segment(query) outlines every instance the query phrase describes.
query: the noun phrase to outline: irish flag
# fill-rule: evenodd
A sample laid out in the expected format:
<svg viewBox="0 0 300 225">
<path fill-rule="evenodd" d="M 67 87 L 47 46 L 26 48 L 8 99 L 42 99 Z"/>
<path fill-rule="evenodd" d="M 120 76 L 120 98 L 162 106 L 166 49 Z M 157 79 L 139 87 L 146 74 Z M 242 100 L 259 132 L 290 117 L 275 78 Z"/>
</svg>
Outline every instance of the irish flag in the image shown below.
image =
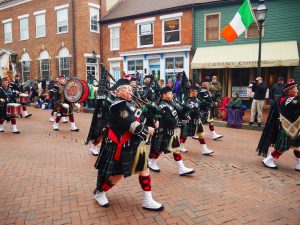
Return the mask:
<svg viewBox="0 0 300 225">
<path fill-rule="evenodd" d="M 250 25 L 252 23 L 256 20 L 255 19 L 250 2 L 248 1 L 250 0 L 245 0 L 241 7 L 239 9 L 230 23 L 225 27 L 221 33 L 225 40 L 226 39 L 229 43 L 231 42 L 240 36 Z"/>
</svg>

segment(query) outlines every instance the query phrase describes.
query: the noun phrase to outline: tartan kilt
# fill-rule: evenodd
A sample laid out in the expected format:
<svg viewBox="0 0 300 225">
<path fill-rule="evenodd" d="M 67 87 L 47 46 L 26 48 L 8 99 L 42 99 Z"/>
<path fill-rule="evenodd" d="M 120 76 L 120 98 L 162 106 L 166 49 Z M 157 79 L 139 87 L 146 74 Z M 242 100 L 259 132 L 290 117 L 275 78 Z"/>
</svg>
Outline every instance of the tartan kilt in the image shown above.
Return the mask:
<svg viewBox="0 0 300 225">
<path fill-rule="evenodd" d="M 274 147 L 275 149 L 280 151 L 282 154 L 285 151 L 289 150 L 291 147 L 295 147 L 296 148 L 300 146 L 300 137 L 299 135 L 293 139 L 285 133 L 284 129 L 282 128 L 281 127 Z"/>
<path fill-rule="evenodd" d="M 181 137 L 185 138 L 194 136 L 196 131 L 197 125 L 192 122 L 190 122 L 185 125 L 187 126 L 182 127 L 181 132 Z"/>
<path fill-rule="evenodd" d="M 66 103 L 69 105 L 69 108 L 67 109 L 61 106 L 63 105 L 60 103 L 56 103 L 55 109 L 54 111 L 61 114 L 62 117 L 71 115 L 72 113 L 73 115 L 73 107 L 72 103 L 68 104 L 70 103 Z"/>
<path fill-rule="evenodd" d="M 115 152 L 116 154 L 117 145 L 108 139 L 106 142 L 101 142 L 106 146 L 101 146 L 101 150 L 100 152 L 95 166 L 98 170 L 98 179 L 101 179 L 100 183 L 105 181 L 108 178 L 112 176 L 119 175 L 123 175 L 125 178 L 130 176 L 132 173 L 132 167 L 138 146 L 138 144 L 134 144 L 126 145 L 126 147 L 122 147 L 121 152 L 120 158 L 118 161 L 114 160 Z"/>
<path fill-rule="evenodd" d="M 167 132 L 155 133 L 152 138 L 151 141 L 150 153 L 149 155 L 150 157 L 151 153 L 167 153 L 177 151 L 177 149 L 180 145 L 179 140 L 179 135 L 178 135 L 175 130 L 173 135 L 169 135 Z"/>
</svg>

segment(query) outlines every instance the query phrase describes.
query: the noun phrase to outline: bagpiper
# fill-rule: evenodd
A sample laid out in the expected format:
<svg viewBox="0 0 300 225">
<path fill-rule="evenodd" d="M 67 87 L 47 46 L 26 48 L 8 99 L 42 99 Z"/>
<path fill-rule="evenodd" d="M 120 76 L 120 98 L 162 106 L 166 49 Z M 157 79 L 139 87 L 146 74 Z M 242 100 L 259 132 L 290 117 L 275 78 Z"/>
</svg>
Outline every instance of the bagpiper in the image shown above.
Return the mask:
<svg viewBox="0 0 300 225">
<path fill-rule="evenodd" d="M 99 155 L 95 166 L 98 170 L 98 174 L 96 188 L 94 192 L 94 197 L 100 206 L 105 207 L 109 206 L 109 202 L 106 196 L 106 192 L 111 189 L 114 185 L 124 177 L 125 178 L 130 176 L 135 173 L 139 173 L 139 182 L 143 190 L 144 194 L 143 208 L 150 210 L 163 210 L 163 205 L 153 200 L 151 189 L 151 180 L 149 170 L 147 167 L 147 158 L 143 143 L 145 142 L 147 135 L 153 134 L 154 128 L 147 126 L 140 122 L 141 111 L 133 109 L 130 103 L 132 99 L 132 89 L 129 85 L 129 80 L 125 79 L 119 79 L 115 85 L 117 98 L 110 107 L 109 112 L 110 116 L 109 119 L 108 138 L 101 145 L 105 144 L 105 148 Z"/>
<path fill-rule="evenodd" d="M 10 114 L 12 115 L 8 115 L 7 112 L 7 108 L 9 103 L 15 103 L 16 101 L 16 94 L 12 88 L 10 87 L 9 86 L 9 78 L 2 78 L 2 85 L 0 88 L 0 132 L 4 132 L 4 130 L 3 123 L 10 120 L 12 125 L 12 132 L 16 134 L 18 134 L 21 132 L 17 129 L 16 120 L 16 115 Z M 14 107 L 19 107 L 19 105 L 17 106 L 17 104 L 11 104 L 12 110 L 18 110 Z"/>
<path fill-rule="evenodd" d="M 213 120 L 214 122 L 213 113 L 213 106 L 214 104 L 213 97 L 209 91 L 208 89 L 209 85 L 209 78 L 205 77 L 201 82 L 201 87 L 199 91 L 198 92 L 198 98 L 202 101 L 202 105 L 200 113 L 201 119 L 203 124 L 208 123 L 210 131 L 211 131 L 212 137 L 213 140 L 217 140 L 223 137 L 223 135 L 217 134 L 214 127 Z"/>
<path fill-rule="evenodd" d="M 292 148 L 294 149 L 294 153 L 296 160 L 296 165 L 295 170 L 300 172 L 300 148 L 299 150 L 300 142 L 300 98 L 298 95 L 298 91 L 297 86 L 299 85 L 293 81 L 295 80 L 289 80 L 288 84 L 286 84 L 283 88 L 285 95 L 284 97 L 278 98 L 274 102 L 271 107 L 267 122 L 261 137 L 257 150 L 260 155 L 265 155 L 268 153 L 268 149 L 270 145 L 274 145 L 274 151 L 267 156 L 262 162 L 264 166 L 273 169 L 278 169 L 277 165 L 274 163 L 274 159 L 278 159 L 284 152 Z"/>
<path fill-rule="evenodd" d="M 162 100 L 160 102 L 158 106 L 160 111 L 160 117 L 161 115 L 159 127 L 154 134 L 151 140 L 151 144 L 149 157 L 150 159 L 149 164 L 149 168 L 154 172 L 160 172 L 160 169 L 157 164 L 157 160 L 161 153 L 168 153 L 172 152 L 174 159 L 177 163 L 179 170 L 179 175 L 183 176 L 185 175 L 192 174 L 195 172 L 192 168 L 188 168 L 184 165 L 181 154 L 180 155 L 179 149 L 180 145 L 179 140 L 179 131 L 180 121 L 178 117 L 177 111 L 175 109 L 173 102 L 173 97 L 172 88 L 168 86 L 161 89 L 161 96 Z"/>
<path fill-rule="evenodd" d="M 189 96 L 185 99 L 184 104 L 185 106 L 189 108 L 189 116 L 190 118 L 188 123 L 182 128 L 181 132 L 180 143 L 181 141 L 180 150 L 182 152 L 186 152 L 187 150 L 183 145 L 188 137 L 193 137 L 193 138 L 198 140 L 201 146 L 202 152 L 202 154 L 207 155 L 211 155 L 214 151 L 208 149 L 205 140 L 204 135 L 204 131 L 200 116 L 200 110 L 202 103 L 197 97 L 198 93 L 198 87 L 194 86 L 191 86 L 189 92 Z"/>
</svg>

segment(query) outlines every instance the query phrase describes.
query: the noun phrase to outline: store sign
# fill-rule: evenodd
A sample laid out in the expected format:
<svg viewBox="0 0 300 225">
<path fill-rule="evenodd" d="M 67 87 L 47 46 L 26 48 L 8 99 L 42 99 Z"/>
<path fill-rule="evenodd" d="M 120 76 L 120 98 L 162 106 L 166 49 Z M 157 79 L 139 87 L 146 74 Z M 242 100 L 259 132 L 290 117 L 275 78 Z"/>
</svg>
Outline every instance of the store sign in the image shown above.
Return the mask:
<svg viewBox="0 0 300 225">
<path fill-rule="evenodd" d="M 234 62 L 214 62 L 202 63 L 202 67 L 205 68 L 244 68 L 257 67 L 257 61 L 238 61 Z M 261 66 L 268 67 L 276 65 L 277 62 L 278 64 L 278 61 L 270 61 L 264 60 L 262 61 L 261 62 Z"/>
<path fill-rule="evenodd" d="M 232 94 L 237 93 L 239 94 L 239 97 L 249 97 L 248 94 L 248 87 L 246 86 L 232 86 Z"/>
</svg>

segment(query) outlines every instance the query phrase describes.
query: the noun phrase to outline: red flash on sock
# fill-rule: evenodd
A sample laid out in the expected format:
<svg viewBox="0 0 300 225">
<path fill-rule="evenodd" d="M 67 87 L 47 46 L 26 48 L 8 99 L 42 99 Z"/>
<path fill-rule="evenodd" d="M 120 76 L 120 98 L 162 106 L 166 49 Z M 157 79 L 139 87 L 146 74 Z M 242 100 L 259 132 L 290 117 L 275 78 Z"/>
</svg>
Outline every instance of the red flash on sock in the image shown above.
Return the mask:
<svg viewBox="0 0 300 225">
<path fill-rule="evenodd" d="M 295 149 L 294 152 L 294 154 L 296 158 L 300 158 L 300 151 Z"/>
<path fill-rule="evenodd" d="M 11 124 L 14 125 L 16 125 L 16 119 L 14 118 L 11 119 Z"/>
<path fill-rule="evenodd" d="M 280 151 L 275 149 L 271 154 L 275 159 L 278 159 L 282 153 L 278 152 Z"/>
<path fill-rule="evenodd" d="M 73 115 L 69 115 L 69 118 L 70 122 L 74 122 L 74 116 Z"/>
<path fill-rule="evenodd" d="M 200 144 L 206 144 L 205 141 L 205 139 L 204 138 L 200 138 L 199 140 Z"/>
<path fill-rule="evenodd" d="M 105 183 L 102 184 L 100 188 L 101 188 L 101 190 L 106 192 L 114 186 L 114 184 L 112 184 L 110 180 L 107 179 L 105 182 Z"/>
<path fill-rule="evenodd" d="M 151 191 L 151 179 L 150 175 L 146 176 L 139 176 L 139 182 L 141 186 L 144 191 Z"/>
<path fill-rule="evenodd" d="M 182 160 L 182 157 L 180 153 L 173 153 L 173 156 L 175 161 L 179 161 Z"/>
<path fill-rule="evenodd" d="M 151 153 L 150 156 L 151 159 L 157 159 L 159 157 L 160 153 Z"/>
<path fill-rule="evenodd" d="M 209 127 L 210 131 L 214 131 L 214 125 L 210 124 L 209 123 Z"/>
</svg>

